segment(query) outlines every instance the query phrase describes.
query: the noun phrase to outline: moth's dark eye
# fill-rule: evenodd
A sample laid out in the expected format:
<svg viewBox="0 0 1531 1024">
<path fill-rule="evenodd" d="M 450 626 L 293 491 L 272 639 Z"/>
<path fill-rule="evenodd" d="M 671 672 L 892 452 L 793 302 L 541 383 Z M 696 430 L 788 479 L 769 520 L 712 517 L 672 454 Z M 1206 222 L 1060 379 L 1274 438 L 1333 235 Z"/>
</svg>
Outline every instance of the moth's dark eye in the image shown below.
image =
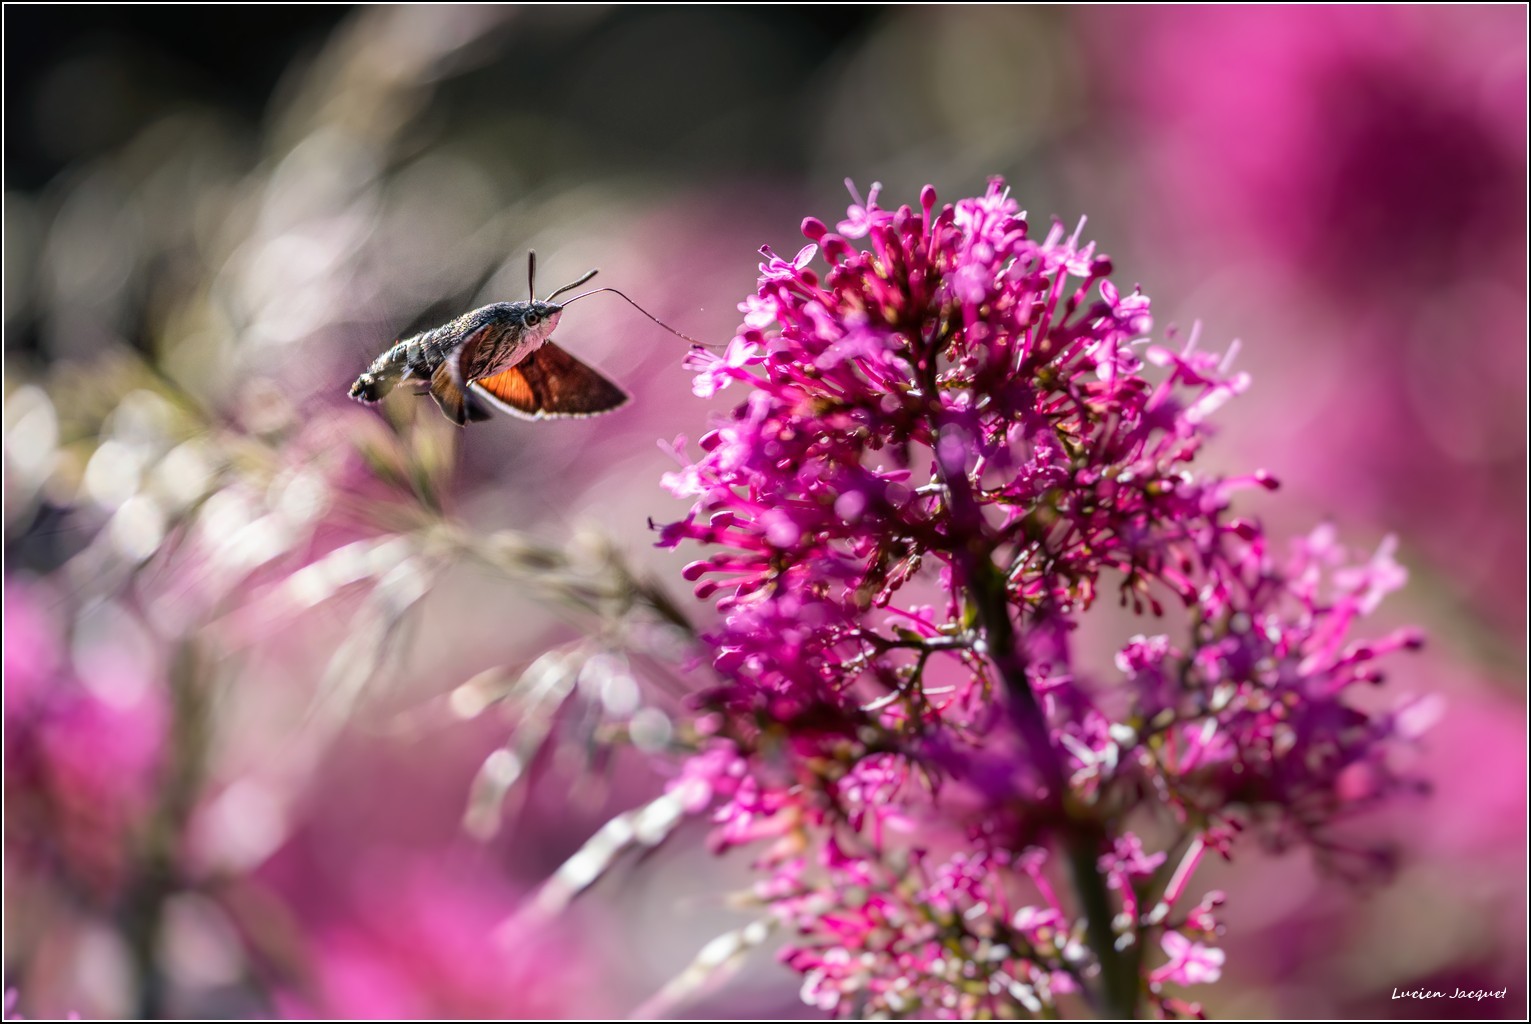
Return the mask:
<svg viewBox="0 0 1531 1024">
<path fill-rule="evenodd" d="M 537 326 L 541 318 L 538 314 L 529 312 L 530 313 L 525 314 L 524 321 L 525 326 L 529 327 L 533 327 Z"/>
</svg>

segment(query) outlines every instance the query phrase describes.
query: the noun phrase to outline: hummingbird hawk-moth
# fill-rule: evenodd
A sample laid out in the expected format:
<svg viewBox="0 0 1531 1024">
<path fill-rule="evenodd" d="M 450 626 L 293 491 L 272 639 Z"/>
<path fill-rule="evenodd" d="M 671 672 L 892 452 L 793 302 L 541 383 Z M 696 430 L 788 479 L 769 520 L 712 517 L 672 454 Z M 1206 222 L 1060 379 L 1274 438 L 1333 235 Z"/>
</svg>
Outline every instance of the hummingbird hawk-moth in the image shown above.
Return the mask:
<svg viewBox="0 0 1531 1024">
<path fill-rule="evenodd" d="M 559 295 L 585 284 L 596 274 L 595 269 L 539 300 L 535 295 L 536 253 L 529 256 L 528 301 L 494 303 L 472 311 L 446 324 L 399 341 L 375 359 L 350 387 L 350 397 L 371 405 L 405 380 L 417 381 L 434 398 L 448 419 L 460 426 L 490 418 L 491 407 L 525 419 L 590 416 L 614 410 L 630 400 L 624 390 L 550 340 L 566 305 L 554 301 Z"/>
</svg>

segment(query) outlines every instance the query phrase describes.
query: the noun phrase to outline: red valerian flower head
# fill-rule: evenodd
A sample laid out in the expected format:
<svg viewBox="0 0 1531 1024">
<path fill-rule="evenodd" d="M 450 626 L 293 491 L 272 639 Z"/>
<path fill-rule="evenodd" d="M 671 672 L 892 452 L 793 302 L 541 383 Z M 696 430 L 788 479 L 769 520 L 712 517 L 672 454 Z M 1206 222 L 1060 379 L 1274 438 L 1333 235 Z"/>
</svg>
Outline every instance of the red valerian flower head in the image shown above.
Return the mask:
<svg viewBox="0 0 1531 1024">
<path fill-rule="evenodd" d="M 1215 981 L 1222 963 L 1208 909 L 1181 906 L 1189 878 L 1207 848 L 1225 852 L 1241 829 L 1340 853 L 1327 828 L 1340 816 L 1413 785 L 1391 765 L 1402 717 L 1364 712 L 1347 700 L 1354 684 L 1377 682 L 1376 658 L 1419 641 L 1411 632 L 1363 643 L 1348 639 L 1351 626 L 1405 579 L 1390 542 L 1357 566 L 1322 527 L 1282 560 L 1255 521 L 1231 513 L 1235 491 L 1276 488 L 1269 475 L 1205 476 L 1193 468 L 1213 411 L 1249 386 L 1227 355 L 1203 350 L 1195 333 L 1171 347 L 1151 344 L 1149 299 L 1111 284 L 1112 262 L 1056 223 L 1039 239 L 1001 180 L 978 196 L 942 206 L 929 186 L 916 207 L 882 208 L 876 186 L 832 233 L 814 217 L 802 226 L 809 243 L 790 262 L 770 251 L 727 353 L 689 356 L 698 396 L 741 385 L 742 401 L 701 437 L 694 461 L 681 438 L 666 488 L 694 503 L 685 519 L 662 528 L 661 545 L 702 547 L 683 574 L 721 615 L 708 639 L 721 685 L 700 698 L 712 739 L 678 781 L 688 806 L 714 805 L 718 847 L 764 841 L 762 897 L 801 934 L 784 959 L 804 975 L 804 1000 L 839 1013 L 1042 1014 L 1069 992 L 1121 1014 L 1148 997 L 1167 1013 L 1184 1008 L 1161 987 Z M 1165 627 L 1133 638 L 1117 654 L 1118 678 L 1092 678 L 1077 667 L 1071 643 L 1080 620 L 1104 594 Z M 1149 851 L 1132 823 L 1152 817 L 1171 842 Z"/>
</svg>

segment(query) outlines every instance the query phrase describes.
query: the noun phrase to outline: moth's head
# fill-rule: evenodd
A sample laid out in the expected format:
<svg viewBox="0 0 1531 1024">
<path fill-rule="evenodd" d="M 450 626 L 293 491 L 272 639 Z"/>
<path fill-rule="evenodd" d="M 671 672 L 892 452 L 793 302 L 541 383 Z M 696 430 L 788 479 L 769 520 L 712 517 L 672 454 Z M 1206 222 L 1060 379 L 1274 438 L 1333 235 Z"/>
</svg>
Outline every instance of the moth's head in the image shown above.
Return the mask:
<svg viewBox="0 0 1531 1024">
<path fill-rule="evenodd" d="M 554 331 L 564 307 L 557 302 L 539 301 L 497 303 L 470 314 L 482 323 L 492 323 L 516 330 L 524 336 L 543 340 Z"/>
<path fill-rule="evenodd" d="M 553 331 L 561 316 L 564 307 L 557 302 L 540 301 L 518 304 L 523 307 L 522 314 L 522 325 L 530 333 L 545 337 Z"/>
</svg>

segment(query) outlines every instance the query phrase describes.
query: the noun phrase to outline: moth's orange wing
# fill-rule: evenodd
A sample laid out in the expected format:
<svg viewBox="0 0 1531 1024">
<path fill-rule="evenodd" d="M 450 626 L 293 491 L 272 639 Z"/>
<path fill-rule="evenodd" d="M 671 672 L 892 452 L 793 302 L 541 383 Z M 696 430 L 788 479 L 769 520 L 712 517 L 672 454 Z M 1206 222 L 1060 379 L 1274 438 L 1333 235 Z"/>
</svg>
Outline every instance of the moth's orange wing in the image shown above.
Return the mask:
<svg viewBox="0 0 1531 1024">
<path fill-rule="evenodd" d="M 585 417 L 616 409 L 628 401 L 629 397 L 620 387 L 552 342 L 545 343 L 512 368 L 472 382 L 471 388 L 505 411 L 524 418 Z"/>
<path fill-rule="evenodd" d="M 543 414 L 553 416 L 585 416 L 606 412 L 626 404 L 630 397 L 616 384 L 554 343 L 549 340 L 519 365 L 525 376 L 538 396 Z"/>
<path fill-rule="evenodd" d="M 512 414 L 527 418 L 537 418 L 538 398 L 519 365 L 493 375 L 475 381 L 469 386 L 473 391 L 489 399 L 491 403 Z"/>
</svg>

